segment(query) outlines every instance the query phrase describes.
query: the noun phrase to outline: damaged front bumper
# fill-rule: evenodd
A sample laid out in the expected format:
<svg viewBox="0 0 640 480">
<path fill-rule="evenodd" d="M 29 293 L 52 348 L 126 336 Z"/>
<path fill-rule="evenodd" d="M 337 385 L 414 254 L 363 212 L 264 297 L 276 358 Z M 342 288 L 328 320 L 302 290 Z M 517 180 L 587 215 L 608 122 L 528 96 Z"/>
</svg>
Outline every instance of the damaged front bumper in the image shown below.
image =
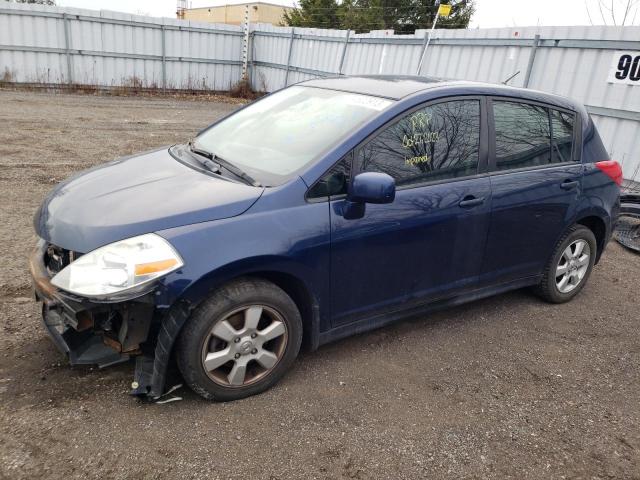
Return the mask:
<svg viewBox="0 0 640 480">
<path fill-rule="evenodd" d="M 135 298 L 116 302 L 101 302 L 80 297 L 59 290 L 51 282 L 51 276 L 45 264 L 46 247 L 41 241 L 32 254 L 29 263 L 36 299 L 42 303 L 42 321 L 49 335 L 60 351 L 67 355 L 71 365 L 94 365 L 104 367 L 126 361 L 132 357 L 147 353 L 152 355 L 153 347 L 148 341 L 151 331 L 156 308 L 152 291 Z M 134 388 L 133 395 L 146 392 L 139 392 Z"/>
</svg>

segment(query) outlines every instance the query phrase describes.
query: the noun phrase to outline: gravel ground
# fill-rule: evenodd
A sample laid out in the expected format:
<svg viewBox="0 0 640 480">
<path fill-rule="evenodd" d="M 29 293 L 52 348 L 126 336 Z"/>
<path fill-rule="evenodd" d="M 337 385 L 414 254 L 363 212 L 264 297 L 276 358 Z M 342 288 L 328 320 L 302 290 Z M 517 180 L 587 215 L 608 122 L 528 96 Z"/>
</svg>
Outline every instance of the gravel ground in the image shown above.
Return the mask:
<svg viewBox="0 0 640 480">
<path fill-rule="evenodd" d="M 51 186 L 76 171 L 136 151 L 182 140 L 235 107 L 232 103 L 170 98 L 146 98 L 0 91 L 0 302 L 0 478 L 180 478 L 504 478 L 640 478 L 640 354 L 638 284 L 640 277 L 640 258 L 612 243 L 582 293 L 571 303 L 554 307 L 523 291 L 513 292 L 354 337 L 302 355 L 290 375 L 266 394 L 227 404 L 207 403 L 186 389 L 177 391 L 185 400 L 163 405 L 146 404 L 126 395 L 134 372 L 132 363 L 105 370 L 69 367 L 40 328 L 38 307 L 31 299 L 25 258 L 35 240 L 30 223 L 35 209 Z"/>
</svg>

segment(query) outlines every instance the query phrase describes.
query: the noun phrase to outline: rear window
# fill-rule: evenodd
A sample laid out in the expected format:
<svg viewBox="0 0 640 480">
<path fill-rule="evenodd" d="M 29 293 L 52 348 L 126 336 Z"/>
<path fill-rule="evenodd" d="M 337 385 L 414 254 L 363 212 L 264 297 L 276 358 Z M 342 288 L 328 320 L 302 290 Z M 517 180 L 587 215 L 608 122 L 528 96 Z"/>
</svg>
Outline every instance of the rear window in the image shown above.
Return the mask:
<svg viewBox="0 0 640 480">
<path fill-rule="evenodd" d="M 493 101 L 493 111 L 495 131 L 495 146 L 496 168 L 502 170 L 541 166 L 572 161 L 574 114 L 533 104 L 505 101 Z"/>
</svg>

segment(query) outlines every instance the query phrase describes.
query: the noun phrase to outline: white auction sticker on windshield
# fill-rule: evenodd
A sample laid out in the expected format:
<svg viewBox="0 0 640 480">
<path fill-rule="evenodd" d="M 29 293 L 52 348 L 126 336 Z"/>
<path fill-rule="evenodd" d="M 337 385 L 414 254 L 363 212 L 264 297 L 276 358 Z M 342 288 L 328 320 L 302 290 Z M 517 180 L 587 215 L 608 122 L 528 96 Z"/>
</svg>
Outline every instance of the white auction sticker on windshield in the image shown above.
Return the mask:
<svg viewBox="0 0 640 480">
<path fill-rule="evenodd" d="M 345 103 L 349 105 L 357 106 L 367 108 L 378 111 L 381 111 L 392 103 L 390 100 L 382 98 L 356 94 L 350 95 L 345 95 Z"/>
</svg>

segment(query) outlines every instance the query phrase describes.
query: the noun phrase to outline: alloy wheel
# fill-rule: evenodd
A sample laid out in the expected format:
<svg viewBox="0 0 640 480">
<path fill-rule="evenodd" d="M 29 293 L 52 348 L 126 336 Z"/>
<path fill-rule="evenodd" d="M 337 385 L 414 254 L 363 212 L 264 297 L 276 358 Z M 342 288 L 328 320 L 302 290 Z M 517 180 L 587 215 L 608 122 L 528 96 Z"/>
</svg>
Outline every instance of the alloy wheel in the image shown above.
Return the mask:
<svg viewBox="0 0 640 480">
<path fill-rule="evenodd" d="M 590 259 L 590 247 L 587 241 L 579 239 L 571 243 L 563 252 L 556 268 L 555 278 L 558 291 L 562 293 L 568 293 L 575 289 L 582 281 L 586 274 L 589 267 Z"/>
<path fill-rule="evenodd" d="M 273 370 L 284 354 L 288 338 L 287 326 L 281 315 L 275 310 L 265 305 L 249 305 L 234 310 L 215 322 L 204 342 L 202 349 L 202 366 L 209 377 L 215 382 L 226 387 L 242 387 L 256 382 Z"/>
</svg>

